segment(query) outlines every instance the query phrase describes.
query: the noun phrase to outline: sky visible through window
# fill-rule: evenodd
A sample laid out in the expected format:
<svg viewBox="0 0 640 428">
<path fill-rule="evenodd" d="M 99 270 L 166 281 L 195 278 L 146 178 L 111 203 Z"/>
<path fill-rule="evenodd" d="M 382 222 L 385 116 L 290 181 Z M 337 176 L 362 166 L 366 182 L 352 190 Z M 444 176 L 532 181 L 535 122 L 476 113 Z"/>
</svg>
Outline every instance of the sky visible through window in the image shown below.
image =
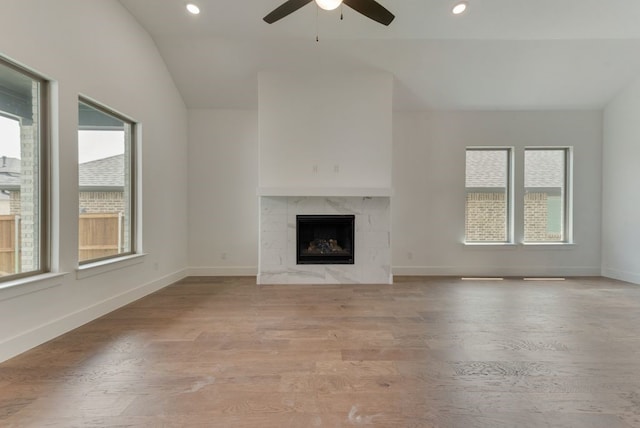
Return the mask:
<svg viewBox="0 0 640 428">
<path fill-rule="evenodd" d="M 107 131 L 89 130 L 80 130 L 78 135 L 79 157 L 79 163 L 84 163 L 95 160 L 109 157 L 117 155 L 124 154 L 124 144 L 125 140 L 124 131 L 117 131 L 111 130 Z"/>
<path fill-rule="evenodd" d="M 12 158 L 20 158 L 20 132 L 19 121 L 5 117 L 0 114 L 0 156 L 6 156 Z"/>
<path fill-rule="evenodd" d="M 79 163 L 83 163 L 124 153 L 124 131 L 115 131 L 111 130 L 105 131 L 91 130 L 89 131 L 79 131 L 78 137 L 79 153 Z M 19 121 L 0 115 L 0 156 L 6 156 L 10 158 L 21 159 L 20 148 L 20 130 Z"/>
</svg>

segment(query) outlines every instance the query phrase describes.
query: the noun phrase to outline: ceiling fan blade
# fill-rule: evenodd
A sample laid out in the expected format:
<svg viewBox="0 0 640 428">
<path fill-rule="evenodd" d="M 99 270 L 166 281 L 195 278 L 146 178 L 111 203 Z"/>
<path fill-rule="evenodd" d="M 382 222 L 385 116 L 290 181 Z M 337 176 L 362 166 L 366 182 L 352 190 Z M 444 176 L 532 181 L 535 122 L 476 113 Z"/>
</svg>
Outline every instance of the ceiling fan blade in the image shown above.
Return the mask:
<svg viewBox="0 0 640 428">
<path fill-rule="evenodd" d="M 264 21 L 271 24 L 281 19 L 294 12 L 300 8 L 313 1 L 314 0 L 289 0 L 284 3 L 275 9 L 263 18 Z"/>
<path fill-rule="evenodd" d="M 395 16 L 380 4 L 374 0 L 343 0 L 343 3 L 367 17 L 377 22 L 387 26 L 394 20 Z"/>
</svg>

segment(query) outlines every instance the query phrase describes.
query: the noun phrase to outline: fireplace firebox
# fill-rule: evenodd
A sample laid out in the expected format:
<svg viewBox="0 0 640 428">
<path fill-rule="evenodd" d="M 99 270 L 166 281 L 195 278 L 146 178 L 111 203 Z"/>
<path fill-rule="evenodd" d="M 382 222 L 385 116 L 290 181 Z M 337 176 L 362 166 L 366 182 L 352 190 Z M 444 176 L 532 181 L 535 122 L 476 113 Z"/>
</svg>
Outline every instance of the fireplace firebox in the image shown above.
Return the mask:
<svg viewBox="0 0 640 428">
<path fill-rule="evenodd" d="M 355 215 L 297 215 L 296 220 L 297 250 L 297 264 L 354 264 L 354 235 Z"/>
</svg>

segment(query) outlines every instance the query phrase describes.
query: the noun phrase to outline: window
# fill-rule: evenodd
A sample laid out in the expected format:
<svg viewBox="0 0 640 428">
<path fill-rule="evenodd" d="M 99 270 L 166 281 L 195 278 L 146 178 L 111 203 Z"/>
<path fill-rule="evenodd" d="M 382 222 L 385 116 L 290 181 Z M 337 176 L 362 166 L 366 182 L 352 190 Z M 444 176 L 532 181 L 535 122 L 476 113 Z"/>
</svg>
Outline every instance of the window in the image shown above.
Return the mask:
<svg viewBox="0 0 640 428">
<path fill-rule="evenodd" d="M 79 258 L 80 264 L 130 254 L 135 251 L 134 232 L 134 140 L 134 123 L 108 109 L 82 98 L 79 103 L 79 126 L 78 145 L 79 167 Z"/>
<path fill-rule="evenodd" d="M 568 218 L 567 213 L 568 201 L 567 194 L 568 184 L 569 148 L 526 148 L 525 152 L 524 173 L 525 192 L 524 197 L 524 242 L 568 242 Z"/>
<path fill-rule="evenodd" d="M 512 148 L 466 148 L 466 200 L 465 239 L 466 243 L 504 243 L 512 241 L 511 212 L 511 182 Z"/>
<path fill-rule="evenodd" d="M 48 269 L 47 208 L 47 153 L 46 134 L 47 126 L 46 101 L 47 85 L 45 80 L 21 68 L 0 59 L 0 281 L 8 280 L 44 272 Z"/>
</svg>

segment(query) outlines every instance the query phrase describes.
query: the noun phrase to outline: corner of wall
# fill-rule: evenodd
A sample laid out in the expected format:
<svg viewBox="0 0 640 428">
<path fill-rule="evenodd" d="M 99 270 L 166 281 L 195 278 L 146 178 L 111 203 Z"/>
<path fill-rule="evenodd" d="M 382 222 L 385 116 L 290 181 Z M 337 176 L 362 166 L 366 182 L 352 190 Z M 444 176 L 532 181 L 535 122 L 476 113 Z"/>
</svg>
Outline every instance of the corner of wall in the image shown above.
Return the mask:
<svg viewBox="0 0 640 428">
<path fill-rule="evenodd" d="M 122 293 L 91 305 L 59 318 L 48 322 L 37 327 L 21 333 L 0 342 L 0 362 L 5 361 L 70 331 L 126 305 L 177 282 L 187 276 L 187 270 L 180 270 Z"/>
</svg>

